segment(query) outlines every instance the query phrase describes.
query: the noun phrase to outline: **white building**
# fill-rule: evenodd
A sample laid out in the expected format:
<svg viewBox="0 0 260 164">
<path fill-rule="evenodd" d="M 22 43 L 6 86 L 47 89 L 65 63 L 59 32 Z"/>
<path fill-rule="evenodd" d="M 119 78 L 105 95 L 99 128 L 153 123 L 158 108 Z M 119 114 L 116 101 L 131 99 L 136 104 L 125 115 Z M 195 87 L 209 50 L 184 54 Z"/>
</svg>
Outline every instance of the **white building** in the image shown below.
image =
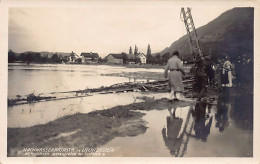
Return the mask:
<svg viewBox="0 0 260 164">
<path fill-rule="evenodd" d="M 138 53 L 137 56 L 137 58 L 139 58 L 141 63 L 144 64 L 146 64 L 147 57 L 145 57 L 147 56 L 142 53 Z"/>
</svg>

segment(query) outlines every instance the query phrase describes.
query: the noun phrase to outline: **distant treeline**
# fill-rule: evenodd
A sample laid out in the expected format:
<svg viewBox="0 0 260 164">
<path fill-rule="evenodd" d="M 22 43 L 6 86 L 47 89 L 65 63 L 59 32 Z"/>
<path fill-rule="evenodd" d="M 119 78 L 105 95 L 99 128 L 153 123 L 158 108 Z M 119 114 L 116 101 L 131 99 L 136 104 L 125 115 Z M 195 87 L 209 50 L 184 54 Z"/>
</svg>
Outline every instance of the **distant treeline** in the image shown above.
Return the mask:
<svg viewBox="0 0 260 164">
<path fill-rule="evenodd" d="M 38 52 L 30 52 L 22 53 L 17 55 L 16 53 L 11 50 L 9 50 L 8 55 L 8 61 L 9 63 L 18 62 L 16 61 L 24 62 L 29 64 L 30 63 L 57 63 L 68 62 L 68 58 L 58 56 L 58 54 L 57 53 L 53 54 L 51 58 L 47 58 L 49 57 L 47 55 L 43 56 Z M 81 62 L 81 58 L 78 58 L 76 62 Z"/>
<path fill-rule="evenodd" d="M 69 61 L 68 57 L 62 56 L 55 53 L 50 57 L 49 57 L 46 55 L 42 55 L 38 52 L 30 52 L 22 53 L 18 54 L 14 52 L 11 50 L 9 50 L 8 53 L 8 63 L 20 62 L 29 63 L 27 64 L 34 63 L 65 63 L 69 62 Z M 82 63 L 82 59 L 77 57 L 73 63 Z M 98 62 L 101 63 L 103 63 L 107 60 L 100 58 L 98 58 Z"/>
<path fill-rule="evenodd" d="M 154 64 L 165 65 L 170 57 L 169 53 L 162 55 L 162 56 L 158 53 L 154 55 L 152 55 L 148 54 L 147 57 L 147 64 Z"/>
<path fill-rule="evenodd" d="M 69 62 L 69 61 L 68 57 L 62 56 L 56 53 L 55 53 L 50 57 L 49 57 L 46 55 L 41 55 L 41 53 L 37 52 L 31 52 L 19 53 L 21 54 L 16 53 L 11 50 L 9 50 L 8 53 L 8 62 L 11 63 L 17 62 L 32 63 L 65 63 Z M 170 58 L 170 54 L 168 53 L 166 53 L 162 55 L 159 53 L 151 55 L 152 54 L 148 54 L 147 57 L 147 64 L 154 64 L 165 65 L 169 59 Z M 98 59 L 98 63 L 106 63 L 108 59 L 99 57 Z M 82 63 L 82 59 L 81 58 L 77 58 L 74 63 Z M 136 59 L 132 61 L 136 63 L 140 63 L 140 61 Z M 124 55 L 123 58 L 124 60 Z"/>
<path fill-rule="evenodd" d="M 159 53 L 154 54 L 152 55 L 148 54 L 147 57 L 147 64 L 153 64 L 166 65 L 170 57 L 170 53 L 168 53 L 170 52 L 166 53 L 162 55 Z M 181 60 L 185 61 L 189 61 L 188 62 L 193 60 L 192 56 L 190 55 L 189 57 L 185 56 L 185 58 L 182 58 L 182 56 L 180 56 Z"/>
</svg>

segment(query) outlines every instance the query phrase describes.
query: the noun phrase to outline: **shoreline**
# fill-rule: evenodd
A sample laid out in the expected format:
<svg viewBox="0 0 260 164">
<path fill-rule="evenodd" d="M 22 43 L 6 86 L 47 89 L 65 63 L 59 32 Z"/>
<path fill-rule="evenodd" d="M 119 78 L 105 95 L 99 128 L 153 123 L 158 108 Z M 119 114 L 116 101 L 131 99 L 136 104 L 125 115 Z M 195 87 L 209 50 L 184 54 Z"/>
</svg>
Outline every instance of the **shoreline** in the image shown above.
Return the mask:
<svg viewBox="0 0 260 164">
<path fill-rule="evenodd" d="M 29 66 L 32 64 L 37 64 L 42 65 L 40 64 L 55 65 L 81 65 L 85 66 L 83 65 L 92 66 L 90 65 L 95 66 L 109 66 L 116 67 L 133 68 L 138 68 L 155 69 L 164 69 L 165 67 L 165 65 L 151 64 L 101 64 L 99 63 L 95 64 L 91 63 L 93 64 L 87 64 L 71 63 L 30 63 Z M 8 63 L 8 65 L 11 64 L 23 64 L 27 66 L 28 64 L 24 62 L 16 62 L 12 63 Z"/>
</svg>

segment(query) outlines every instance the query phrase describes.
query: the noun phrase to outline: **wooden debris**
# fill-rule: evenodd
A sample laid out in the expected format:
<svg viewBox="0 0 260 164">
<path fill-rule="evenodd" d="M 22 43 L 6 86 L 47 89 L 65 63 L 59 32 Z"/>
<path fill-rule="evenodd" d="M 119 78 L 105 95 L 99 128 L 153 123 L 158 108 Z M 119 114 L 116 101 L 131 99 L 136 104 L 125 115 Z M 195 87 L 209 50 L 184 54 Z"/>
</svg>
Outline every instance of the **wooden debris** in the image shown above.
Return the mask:
<svg viewBox="0 0 260 164">
<path fill-rule="evenodd" d="M 61 100 L 75 98 L 91 96 L 93 96 L 93 94 L 111 94 L 115 93 L 134 92 L 138 91 L 163 92 L 168 92 L 170 88 L 168 86 L 168 80 L 162 80 L 158 81 L 154 81 L 145 83 L 134 83 L 130 82 L 122 83 L 115 84 L 108 87 L 104 87 L 89 89 L 73 91 L 61 92 L 54 92 L 49 94 L 59 94 L 59 96 L 49 96 L 45 97 L 41 96 L 36 96 L 33 94 L 28 95 L 27 99 L 20 98 L 8 100 L 8 106 L 18 105 L 23 104 L 33 103 L 41 101 L 48 101 Z M 185 90 L 189 90 L 188 91 L 192 90 L 194 79 L 192 76 L 186 76 L 183 81 Z M 71 96 L 63 96 L 66 94 L 70 94 L 71 92 Z"/>
</svg>

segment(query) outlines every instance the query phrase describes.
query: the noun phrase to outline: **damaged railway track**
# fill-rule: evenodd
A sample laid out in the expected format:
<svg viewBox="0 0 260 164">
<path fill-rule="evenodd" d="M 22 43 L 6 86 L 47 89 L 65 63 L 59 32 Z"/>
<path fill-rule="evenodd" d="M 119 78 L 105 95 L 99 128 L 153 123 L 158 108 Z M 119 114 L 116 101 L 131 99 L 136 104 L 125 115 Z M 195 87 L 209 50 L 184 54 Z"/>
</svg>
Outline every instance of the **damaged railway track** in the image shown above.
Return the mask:
<svg viewBox="0 0 260 164">
<path fill-rule="evenodd" d="M 36 95 L 33 93 L 23 96 L 18 95 L 15 99 L 8 99 L 8 106 L 20 105 L 25 104 L 41 102 L 47 101 L 51 101 L 68 99 L 84 97 L 92 96 L 98 94 L 112 94 L 116 93 L 135 92 L 167 92 L 171 89 L 168 86 L 168 80 L 161 80 L 157 81 L 154 81 L 145 83 L 141 82 L 133 83 L 135 82 L 128 82 L 115 84 L 107 87 L 94 88 L 90 89 L 79 90 L 62 92 L 42 93 L 38 95 Z M 183 80 L 185 91 L 186 92 L 188 92 L 192 90 L 194 79 L 194 77 L 190 76 L 185 76 Z"/>
</svg>

